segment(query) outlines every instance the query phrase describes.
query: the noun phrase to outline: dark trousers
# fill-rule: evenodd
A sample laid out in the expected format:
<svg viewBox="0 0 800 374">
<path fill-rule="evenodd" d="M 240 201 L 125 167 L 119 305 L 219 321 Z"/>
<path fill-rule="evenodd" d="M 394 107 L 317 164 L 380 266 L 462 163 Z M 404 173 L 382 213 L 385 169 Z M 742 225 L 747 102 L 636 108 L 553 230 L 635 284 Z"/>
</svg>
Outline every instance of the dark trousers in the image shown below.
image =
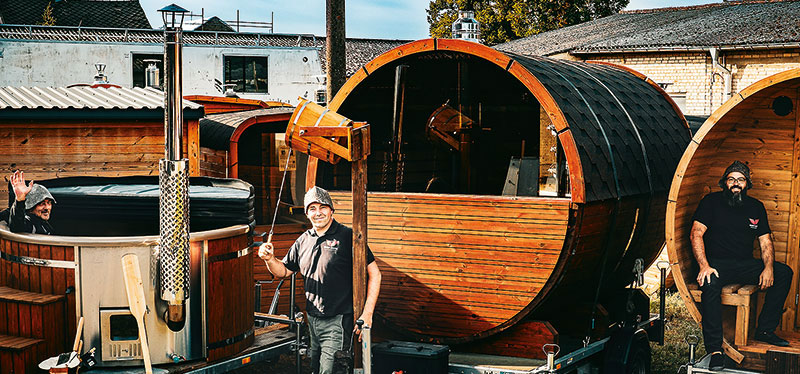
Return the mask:
<svg viewBox="0 0 800 374">
<path fill-rule="evenodd" d="M 706 352 L 713 352 L 722 351 L 723 330 L 722 319 L 721 290 L 726 284 L 743 284 L 758 285 L 760 273 L 765 269 L 761 259 L 733 260 L 709 260 L 711 267 L 715 268 L 719 274 L 719 278 L 712 274 L 711 282 L 707 282 L 701 287 L 702 293 L 701 309 L 702 315 L 702 327 Z M 793 275 L 792 269 L 783 263 L 774 262 L 774 284 L 766 290 L 765 302 L 758 318 L 757 332 L 773 332 L 778 326 L 783 310 L 783 306 L 789 291 Z"/>
</svg>

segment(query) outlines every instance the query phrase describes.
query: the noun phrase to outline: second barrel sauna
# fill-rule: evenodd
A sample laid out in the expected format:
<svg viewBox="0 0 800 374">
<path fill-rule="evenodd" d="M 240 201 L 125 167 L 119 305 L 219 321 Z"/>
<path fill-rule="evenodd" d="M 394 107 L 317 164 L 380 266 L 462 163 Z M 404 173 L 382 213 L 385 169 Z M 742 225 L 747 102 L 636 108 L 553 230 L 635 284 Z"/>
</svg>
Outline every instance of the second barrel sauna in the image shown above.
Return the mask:
<svg viewBox="0 0 800 374">
<path fill-rule="evenodd" d="M 693 215 L 699 202 L 706 194 L 721 190 L 717 184 L 727 166 L 737 159 L 750 167 L 753 187 L 746 193 L 764 203 L 772 233 L 776 260 L 789 265 L 794 271 L 794 278 L 778 333 L 790 339 L 796 348 L 798 338 L 797 289 L 800 219 L 800 120 L 797 114 L 797 107 L 800 96 L 800 68 L 777 74 L 757 82 L 741 91 L 713 113 L 693 137 L 678 166 L 672 183 L 667 209 L 666 236 L 672 271 L 676 284 L 692 316 L 700 323 L 699 296 L 696 280 L 698 269 L 689 238 Z M 751 309 L 749 315 L 755 317 L 760 296 L 744 288 L 740 290 L 730 290 L 739 305 L 730 302 L 724 315 L 726 338 L 738 352 L 728 349 L 729 355 L 742 362 L 745 367 L 763 370 L 766 347 L 747 338 L 757 322 L 737 310 Z M 754 258 L 760 258 L 760 247 L 755 243 L 753 253 Z"/>
<path fill-rule="evenodd" d="M 664 246 L 663 221 L 668 187 L 676 164 L 690 138 L 686 120 L 668 96 L 652 81 L 623 67 L 506 54 L 472 42 L 430 39 L 409 43 L 379 56 L 359 70 L 334 97 L 328 108 L 350 118 L 370 123 L 372 150 L 368 160 L 368 241 L 384 276 L 375 318 L 405 338 L 449 344 L 469 343 L 517 328 L 532 319 L 547 321 L 560 333 L 588 330 L 591 314 L 613 313 L 611 306 L 594 308 L 609 301 L 614 293 L 632 281 L 636 259 L 641 258 L 645 269 Z M 351 224 L 350 167 L 345 161 L 334 165 L 311 160 L 307 179 L 334 192 L 335 218 L 346 224 Z"/>
</svg>

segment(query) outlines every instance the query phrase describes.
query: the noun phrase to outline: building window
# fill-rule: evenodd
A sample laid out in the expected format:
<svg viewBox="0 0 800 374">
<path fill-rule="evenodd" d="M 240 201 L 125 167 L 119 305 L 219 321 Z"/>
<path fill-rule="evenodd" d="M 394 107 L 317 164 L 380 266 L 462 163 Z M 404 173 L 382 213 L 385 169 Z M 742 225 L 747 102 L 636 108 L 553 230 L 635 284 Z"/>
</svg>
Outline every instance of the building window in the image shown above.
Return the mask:
<svg viewBox="0 0 800 374">
<path fill-rule="evenodd" d="M 146 83 L 147 69 L 150 64 L 155 64 L 157 71 L 155 75 L 159 81 L 158 86 L 163 87 L 163 54 L 132 54 L 132 79 L 133 87 L 145 87 Z"/>
<path fill-rule="evenodd" d="M 232 86 L 235 92 L 254 93 L 268 93 L 267 64 L 268 58 L 263 56 L 224 56 L 224 83 Z"/>
</svg>

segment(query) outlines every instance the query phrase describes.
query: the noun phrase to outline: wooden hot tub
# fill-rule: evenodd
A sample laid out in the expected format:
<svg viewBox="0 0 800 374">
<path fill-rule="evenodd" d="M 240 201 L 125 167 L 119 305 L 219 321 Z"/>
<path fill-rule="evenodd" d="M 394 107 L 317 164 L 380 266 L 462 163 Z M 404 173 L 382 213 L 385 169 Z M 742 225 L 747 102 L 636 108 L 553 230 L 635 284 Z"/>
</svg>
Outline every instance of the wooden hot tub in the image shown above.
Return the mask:
<svg viewBox="0 0 800 374">
<path fill-rule="evenodd" d="M 157 178 L 74 178 L 41 182 L 49 186 L 57 202 L 53 209 L 54 225 L 57 235 L 44 235 L 11 233 L 4 221 L 0 226 L 0 334 L 41 341 L 32 345 L 28 352 L 21 352 L 20 362 L 27 360 L 26 366 L 71 349 L 78 316 L 84 316 L 84 352 L 94 346 L 100 366 L 142 365 L 141 359 L 136 359 L 139 342 L 132 341 L 125 317 L 114 317 L 126 313 L 128 307 L 120 260 L 123 255 L 133 253 L 138 255 L 149 311 L 145 318 L 153 364 L 173 362 L 172 353 L 187 360 L 198 359 L 216 360 L 236 354 L 252 344 L 254 315 L 253 258 L 250 249 L 252 241 L 252 225 L 240 223 L 252 221 L 252 186 L 240 181 L 193 178 L 189 196 L 195 203 L 197 214 L 208 214 L 232 204 L 232 200 L 211 196 L 219 192 L 235 195 L 235 206 L 251 213 L 236 220 L 218 219 L 214 228 L 210 219 L 194 218 L 206 230 L 190 232 L 190 295 L 187 301 L 187 323 L 180 332 L 171 332 L 161 317 L 165 307 L 159 299 L 154 251 L 159 239 L 157 231 L 149 235 L 141 234 L 158 221 L 158 189 Z M 79 222 L 83 236 L 66 235 L 63 229 L 78 228 L 70 219 Z M 137 217 L 129 229 L 136 235 L 123 235 L 127 216 Z M 120 327 L 118 333 L 108 326 L 108 320 Z M 114 201 L 135 205 L 125 210 L 126 204 L 108 205 Z"/>
<path fill-rule="evenodd" d="M 686 121 L 672 101 L 652 80 L 622 67 L 505 54 L 481 45 L 458 40 L 418 40 L 390 51 L 369 62 L 350 79 L 331 102 L 328 108 L 356 121 L 370 123 L 372 151 L 368 159 L 368 241 L 384 277 L 375 317 L 403 337 L 450 344 L 472 342 L 516 329 L 530 319 L 547 320 L 562 334 L 574 332 L 579 336 L 587 331 L 596 291 L 601 283 L 600 305 L 632 280 L 635 259 L 643 258 L 645 268 L 657 255 L 664 244 L 663 221 L 667 192 L 674 168 L 690 137 Z M 351 224 L 350 166 L 343 162 L 333 166 L 312 159 L 307 180 L 334 191 L 335 219 Z"/>
</svg>

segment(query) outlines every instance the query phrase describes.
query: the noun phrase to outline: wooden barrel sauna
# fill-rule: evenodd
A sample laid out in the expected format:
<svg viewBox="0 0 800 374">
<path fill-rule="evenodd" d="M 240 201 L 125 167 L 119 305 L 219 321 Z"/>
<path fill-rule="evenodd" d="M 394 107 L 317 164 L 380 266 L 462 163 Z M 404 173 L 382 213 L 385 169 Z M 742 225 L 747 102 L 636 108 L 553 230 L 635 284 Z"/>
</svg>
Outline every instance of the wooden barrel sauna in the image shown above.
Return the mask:
<svg viewBox="0 0 800 374">
<path fill-rule="evenodd" d="M 624 67 L 506 54 L 472 42 L 430 39 L 409 43 L 379 56 L 357 72 L 334 97 L 328 108 L 349 118 L 370 123 L 372 151 L 368 159 L 368 242 L 384 275 L 375 318 L 406 337 L 449 344 L 466 343 L 498 333 L 526 319 L 548 320 L 563 334 L 571 330 L 583 335 L 588 328 L 596 291 L 601 284 L 600 305 L 632 280 L 635 259 L 642 258 L 645 268 L 657 256 L 664 243 L 663 220 L 668 186 L 681 153 L 691 137 L 685 119 L 671 99 L 653 81 Z M 307 179 L 333 191 L 336 219 L 351 224 L 350 165 L 343 161 L 333 165 L 311 159 Z"/>
<path fill-rule="evenodd" d="M 151 177 L 97 178 L 92 176 L 43 181 L 57 201 L 53 210 L 53 222 L 56 235 L 12 234 L 4 222 L 0 223 L 0 317 L 0 335 L 21 337 L 41 341 L 26 357 L 35 363 L 71 348 L 77 319 L 81 315 L 85 317 L 84 349 L 97 348 L 96 356 L 101 366 L 141 365 L 142 361 L 117 355 L 116 338 L 108 339 L 104 328 L 104 313 L 117 313 L 127 308 L 127 299 L 119 261 L 124 254 L 133 253 L 138 255 L 150 312 L 145 316 L 152 363 L 172 363 L 171 353 L 189 360 L 200 359 L 219 360 L 243 351 L 254 342 L 254 285 L 252 243 L 253 187 L 241 181 L 210 178 L 191 178 L 190 197 L 193 210 L 190 225 L 190 295 L 187 301 L 187 324 L 180 332 L 172 333 L 160 317 L 164 306 L 159 301 L 155 257 L 151 257 L 158 242 L 158 178 Z M 37 308 L 35 296 L 43 300 L 52 295 L 60 298 Z"/>
<path fill-rule="evenodd" d="M 797 234 L 800 229 L 800 181 L 798 177 L 800 173 L 800 130 L 797 113 L 800 83 L 800 69 L 794 69 L 768 77 L 744 89 L 715 111 L 697 132 L 681 158 L 672 182 L 666 213 L 666 229 L 667 247 L 676 285 L 695 320 L 700 321 L 699 305 L 695 304 L 690 291 L 695 288 L 698 269 L 689 238 L 693 215 L 700 200 L 708 193 L 721 190 L 717 184 L 725 169 L 734 160 L 740 160 L 750 166 L 753 186 L 747 193 L 765 203 L 774 239 L 775 260 L 786 263 L 798 274 L 798 249 L 800 238 Z M 797 325 L 797 312 L 793 297 L 788 297 L 781 327 L 784 331 L 794 331 Z M 797 294 L 797 276 L 795 276 L 790 296 Z M 760 259 L 760 252 L 756 244 L 753 256 Z"/>
</svg>

